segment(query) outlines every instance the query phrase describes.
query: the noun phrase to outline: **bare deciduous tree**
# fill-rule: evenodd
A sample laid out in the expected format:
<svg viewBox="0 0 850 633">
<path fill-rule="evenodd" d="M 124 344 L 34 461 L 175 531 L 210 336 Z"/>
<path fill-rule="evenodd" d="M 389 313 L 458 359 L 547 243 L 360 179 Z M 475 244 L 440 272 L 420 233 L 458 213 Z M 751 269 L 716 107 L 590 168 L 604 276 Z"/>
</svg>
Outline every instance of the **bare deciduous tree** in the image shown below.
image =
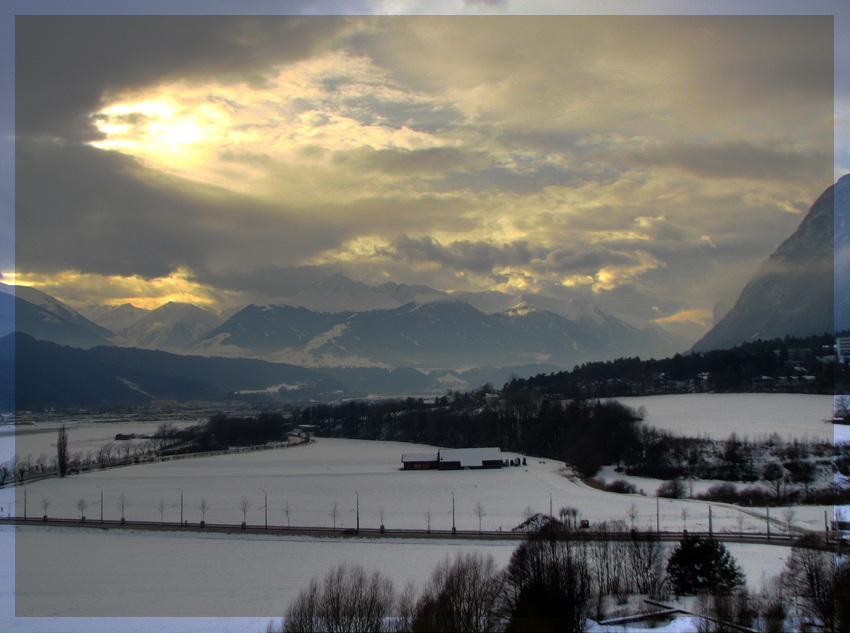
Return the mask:
<svg viewBox="0 0 850 633">
<path fill-rule="evenodd" d="M 84 498 L 80 498 L 77 502 L 76 506 L 80 514 L 81 520 L 84 516 L 85 512 L 88 506 L 88 502 Z"/>
<path fill-rule="evenodd" d="M 791 535 L 792 531 L 792 525 L 793 521 L 796 516 L 796 509 L 789 507 L 784 510 L 782 514 L 784 520 L 787 525 L 788 534 Z"/>
<path fill-rule="evenodd" d="M 302 633 L 322 631 L 344 631 L 352 633 L 365 633 L 389 631 L 391 624 L 390 620 L 396 600 L 392 581 L 376 571 L 368 574 L 360 565 L 350 566 L 344 563 L 329 571 L 321 583 L 315 579 L 290 603 L 280 628 L 268 630 L 283 633 Z"/>
<path fill-rule="evenodd" d="M 50 500 L 46 498 L 42 498 L 41 501 L 41 505 L 43 509 L 43 513 L 46 518 L 47 515 L 47 510 L 50 504 L 51 504 Z"/>
<path fill-rule="evenodd" d="M 128 503 L 126 495 L 123 493 L 121 493 L 118 498 L 117 503 L 117 507 L 121 513 L 121 520 L 123 521 L 125 518 L 125 511 L 127 507 Z"/>
<path fill-rule="evenodd" d="M 287 500 L 284 504 L 283 508 L 283 512 L 287 519 L 287 529 L 291 528 L 290 527 L 290 515 L 291 511 L 290 506 L 288 501 Z"/>
<path fill-rule="evenodd" d="M 582 631 L 589 615 L 593 588 L 595 582 L 591 569 L 587 542 L 568 539 L 555 532 L 537 532 L 516 548 L 505 572 L 506 591 L 505 597 L 510 613 L 509 629 L 520 631 Z"/>
<path fill-rule="evenodd" d="M 505 591 L 504 576 L 499 572 L 492 556 L 475 551 L 457 554 L 453 560 L 447 557 L 440 562 L 432 574 L 430 581 L 416 605 L 411 629 L 415 631 L 450 631 L 476 633 L 499 630 L 502 624 L 501 619 Z"/>
<path fill-rule="evenodd" d="M 482 530 L 482 523 L 483 517 L 487 514 L 483 506 L 480 502 L 477 502 L 473 509 L 474 512 L 478 519 L 479 523 L 479 534 Z"/>
<path fill-rule="evenodd" d="M 158 509 L 161 516 L 161 523 L 165 524 L 164 523 L 164 510 L 166 506 L 165 500 L 161 499 L 158 504 Z"/>
<path fill-rule="evenodd" d="M 200 501 L 199 508 L 202 514 L 202 523 L 205 523 L 205 516 L 206 512 L 209 508 L 209 505 L 205 497 Z"/>
<path fill-rule="evenodd" d="M 635 527 L 635 521 L 638 514 L 638 510 L 636 505 L 633 501 L 627 510 L 627 515 L 631 522 L 631 528 L 634 529 Z"/>
<path fill-rule="evenodd" d="M 817 539 L 813 537 L 803 537 L 803 539 L 812 539 L 810 543 L 804 542 L 793 548 L 783 573 L 783 580 L 785 585 L 793 595 L 797 595 L 802 599 L 805 613 L 821 620 L 831 631 L 835 614 L 835 581 L 836 557 L 834 553 L 822 551 L 811 547 L 817 545 Z"/>
<path fill-rule="evenodd" d="M 559 515 L 566 529 L 575 529 L 577 524 L 578 510 L 573 507 L 564 507 L 559 510 Z"/>
<path fill-rule="evenodd" d="M 333 529 L 336 530 L 336 524 L 339 514 L 338 502 L 335 501 L 332 505 L 331 509 L 329 513 L 332 519 L 333 523 Z"/>
<path fill-rule="evenodd" d="M 240 504 L 240 509 L 243 515 L 243 524 L 247 524 L 247 513 L 251 508 L 250 502 L 246 497 L 242 497 Z"/>
</svg>

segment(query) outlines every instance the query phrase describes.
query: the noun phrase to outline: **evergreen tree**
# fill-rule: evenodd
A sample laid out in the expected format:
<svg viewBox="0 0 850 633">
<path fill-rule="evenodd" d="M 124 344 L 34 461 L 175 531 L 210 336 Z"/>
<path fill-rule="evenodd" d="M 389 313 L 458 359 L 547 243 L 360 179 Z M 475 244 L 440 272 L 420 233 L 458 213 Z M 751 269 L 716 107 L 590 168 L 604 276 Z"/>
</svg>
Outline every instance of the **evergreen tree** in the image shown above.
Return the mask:
<svg viewBox="0 0 850 633">
<path fill-rule="evenodd" d="M 667 572 L 674 592 L 679 595 L 694 595 L 702 592 L 715 593 L 719 591 L 726 592 L 744 584 L 745 577 L 738 564 L 722 543 L 713 539 L 702 539 L 697 536 L 687 536 L 676 548 L 668 561 Z"/>
</svg>

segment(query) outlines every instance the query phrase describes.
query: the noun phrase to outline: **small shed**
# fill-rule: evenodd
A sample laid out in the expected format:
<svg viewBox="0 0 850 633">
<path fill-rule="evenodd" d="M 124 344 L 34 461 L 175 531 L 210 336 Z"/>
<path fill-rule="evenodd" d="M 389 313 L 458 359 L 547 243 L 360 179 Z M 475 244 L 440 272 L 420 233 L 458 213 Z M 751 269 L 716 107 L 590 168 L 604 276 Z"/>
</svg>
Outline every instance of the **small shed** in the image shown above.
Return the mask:
<svg viewBox="0 0 850 633">
<path fill-rule="evenodd" d="M 439 465 L 438 453 L 409 453 L 401 455 L 404 470 L 426 470 L 437 469 Z"/>
</svg>

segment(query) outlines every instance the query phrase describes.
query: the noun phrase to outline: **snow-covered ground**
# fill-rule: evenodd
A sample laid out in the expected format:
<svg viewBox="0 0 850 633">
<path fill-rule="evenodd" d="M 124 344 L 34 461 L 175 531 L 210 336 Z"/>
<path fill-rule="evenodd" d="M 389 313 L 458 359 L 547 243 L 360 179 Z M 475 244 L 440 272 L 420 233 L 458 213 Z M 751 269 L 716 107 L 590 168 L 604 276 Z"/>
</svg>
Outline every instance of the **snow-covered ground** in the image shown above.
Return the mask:
<svg viewBox="0 0 850 633">
<path fill-rule="evenodd" d="M 554 510 L 571 505 L 592 521 L 626 520 L 631 502 L 638 510 L 636 525 L 654 528 L 659 507 L 662 530 L 708 529 L 707 506 L 696 502 L 661 500 L 639 496 L 606 494 L 563 476 L 563 464 L 550 460 L 529 460 L 528 466 L 489 471 L 414 472 L 400 470 L 400 454 L 430 447 L 321 438 L 310 446 L 143 465 L 27 484 L 28 514 L 41 514 L 40 498 L 50 499 L 49 515 L 77 517 L 76 500 L 82 496 L 89 501 L 88 517 L 99 517 L 99 494 L 103 488 L 105 518 L 118 518 L 117 496 L 123 492 L 128 498 L 127 518 L 159 520 L 158 499 L 167 499 L 166 521 L 179 519 L 180 489 L 184 494 L 184 516 L 192 522 L 200 520 L 199 500 L 206 497 L 210 505 L 207 521 L 240 523 L 242 494 L 253 504 L 248 516 L 249 523 L 262 524 L 263 488 L 269 495 L 270 523 L 285 524 L 282 506 L 288 500 L 293 524 L 332 525 L 331 504 L 339 503 L 338 527 L 355 525 L 355 495 L 360 494 L 361 526 L 378 526 L 378 509 L 383 506 L 388 527 L 426 527 L 425 511 L 432 510 L 432 528 L 451 528 L 451 491 L 455 492 L 457 528 L 477 530 L 478 519 L 472 508 L 479 500 L 484 507 L 483 529 L 508 529 L 521 521 L 524 507 L 548 512 L 550 491 Z M 34 527 L 16 531 L 16 615 L 56 617 L 211 616 L 225 618 L 262 615 L 261 632 L 269 618 L 280 614 L 299 588 L 340 560 L 359 562 L 390 574 L 400 587 L 411 579 L 421 584 L 441 556 L 461 548 L 482 548 L 493 553 L 500 565 L 507 563 L 515 543 L 349 540 L 79 531 Z M 764 577 L 778 573 L 789 553 L 781 547 L 731 546 L 756 590 Z M 714 505 L 714 529 L 737 531 L 739 511 Z M 37 619 L 0 622 L 3 630 L 51 630 L 57 624 L 48 618 L 46 628 L 36 628 Z M 761 528 L 759 519 L 747 516 L 744 531 Z M 8 512 L 11 488 L 0 494 L 0 506 Z M 18 514 L 22 513 L 22 490 L 16 490 Z"/>
<path fill-rule="evenodd" d="M 290 523 L 295 526 L 333 527 L 332 507 L 337 504 L 336 528 L 355 526 L 358 497 L 361 527 L 379 527 L 381 508 L 387 528 L 426 528 L 426 514 L 430 509 L 432 529 L 452 528 L 452 496 L 454 492 L 456 527 L 461 530 L 476 530 L 480 527 L 474 506 L 479 503 L 484 507 L 483 530 L 508 530 L 521 523 L 525 509 L 549 513 L 550 505 L 556 514 L 561 507 L 574 507 L 590 522 L 631 521 L 628 514 L 633 503 L 637 512 L 635 527 L 655 529 L 658 521 L 662 530 L 708 530 L 708 504 L 681 500 L 657 500 L 650 496 L 605 494 L 565 475 L 563 462 L 529 457 L 527 466 L 487 470 L 451 471 L 401 471 L 401 453 L 436 450 L 426 445 L 320 438 L 313 444 L 289 448 L 138 465 L 39 481 L 14 490 L 17 513 L 23 516 L 25 500 L 27 516 L 42 516 L 42 500 L 47 500 L 50 517 L 78 518 L 78 500 L 86 499 L 88 518 L 100 518 L 100 497 L 103 492 L 103 518 L 120 519 L 117 503 L 122 493 L 126 499 L 125 517 L 130 520 L 179 521 L 182 491 L 184 520 L 201 521 L 200 502 L 207 500 L 206 522 L 241 524 L 243 497 L 250 506 L 246 516 L 248 523 L 261 526 L 265 519 L 263 508 L 267 494 L 269 525 L 287 525 L 283 508 L 288 502 Z M 740 510 L 713 504 L 713 529 L 739 532 Z M 823 507 L 800 507 L 793 524 L 815 530 L 823 529 Z M 747 514 L 744 529 L 748 531 L 764 531 L 764 520 Z M 644 490 L 651 496 L 660 482 L 654 481 Z M 10 508 L 0 496 L 0 507 Z M 160 501 L 165 502 L 162 516 L 159 510 Z"/>
<path fill-rule="evenodd" d="M 72 455 L 78 451 L 84 455 L 89 452 L 96 453 L 105 443 L 112 442 L 117 446 L 124 442 L 115 440 L 116 434 L 153 435 L 159 426 L 165 422 L 172 423 L 177 429 L 200 423 L 205 420 L 190 422 L 179 420 L 138 421 L 127 420 L 110 422 L 76 421 L 65 424 L 69 440 L 69 450 Z M 16 454 L 23 458 L 29 454 L 35 461 L 42 453 L 51 457 L 56 455 L 56 443 L 61 423 L 52 421 L 29 425 L 5 425 L 0 428 L 0 462 L 10 459 Z"/>
<path fill-rule="evenodd" d="M 777 433 L 785 440 L 808 438 L 812 440 L 850 441 L 850 426 L 832 424 L 833 410 L 833 396 L 800 394 L 703 394 L 672 395 L 617 398 L 621 403 L 636 409 L 643 407 L 646 411 L 645 421 L 647 425 L 686 437 L 707 437 L 711 439 L 726 439 L 733 433 L 753 440 Z"/>
<path fill-rule="evenodd" d="M 309 446 L 140 465 L 42 481 L 0 491 L 0 514 L 22 513 L 25 489 L 28 516 L 42 515 L 41 499 L 46 499 L 50 516 L 78 517 L 77 500 L 86 499 L 90 519 L 99 517 L 102 490 L 104 518 L 119 519 L 118 496 L 126 495 L 128 519 L 160 520 L 159 500 L 164 501 L 164 520 L 178 521 L 182 491 L 184 517 L 193 523 L 201 519 L 200 499 L 208 501 L 207 522 L 242 522 L 241 499 L 249 500 L 248 522 L 260 526 L 264 520 L 263 503 L 268 494 L 269 524 L 285 525 L 284 504 L 289 503 L 291 525 L 332 526 L 332 504 L 338 507 L 337 527 L 353 527 L 359 495 L 361 527 L 378 527 L 380 509 L 389 528 L 426 528 L 425 513 L 430 510 L 433 529 L 450 529 L 453 492 L 457 527 L 462 530 L 478 530 L 475 503 L 484 506 L 483 529 L 507 530 L 521 522 L 527 506 L 540 513 L 571 506 L 592 522 L 630 521 L 630 506 L 634 504 L 637 527 L 675 531 L 708 529 L 708 504 L 691 501 L 657 500 L 650 496 L 605 494 L 568 477 L 562 462 L 529 458 L 527 466 L 484 471 L 414 472 L 401 470 L 401 453 L 432 451 L 428 446 L 321 438 Z M 421 585 L 441 557 L 459 549 L 484 548 L 504 566 L 516 544 L 508 542 L 392 541 L 355 538 L 344 540 L 310 538 L 87 531 L 39 527 L 0 528 L 0 630 L 19 632 L 76 631 L 263 631 L 271 618 L 279 616 L 298 589 L 342 559 L 387 572 L 400 588 L 410 579 Z M 675 402 L 676 396 L 630 399 L 629 406 L 645 406 L 649 423 L 667 429 L 659 421 L 689 420 L 683 434 L 727 436 L 733 431 L 752 438 L 777 432 L 786 437 L 821 437 L 814 431 L 831 412 L 831 403 L 800 397 L 810 407 L 808 415 L 791 400 L 775 405 L 761 397 L 713 396 Z M 784 547 L 728 545 L 746 572 L 752 590 L 780 571 L 789 553 Z M 748 515 L 738 508 L 711 504 L 714 531 L 764 531 L 763 509 Z M 117 427 L 85 429 L 69 429 L 72 446 L 113 440 Z M 794 525 L 820 531 L 831 508 L 797 507 Z M 753 420 L 746 429 L 734 426 L 727 412 L 737 408 L 739 418 Z M 646 479 L 641 486 L 651 496 L 660 482 Z M 665 630 L 687 630 L 686 622 L 678 621 Z M 771 510 L 771 517 L 781 518 L 782 510 Z"/>
</svg>

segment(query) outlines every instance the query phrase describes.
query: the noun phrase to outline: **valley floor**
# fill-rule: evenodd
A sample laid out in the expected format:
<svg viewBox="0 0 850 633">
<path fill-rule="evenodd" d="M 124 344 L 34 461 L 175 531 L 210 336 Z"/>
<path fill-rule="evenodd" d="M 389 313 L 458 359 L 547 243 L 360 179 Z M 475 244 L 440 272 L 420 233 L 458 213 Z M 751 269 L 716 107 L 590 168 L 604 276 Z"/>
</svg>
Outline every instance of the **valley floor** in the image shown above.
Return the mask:
<svg viewBox="0 0 850 633">
<path fill-rule="evenodd" d="M 383 521 L 388 527 L 425 529 L 429 513 L 432 529 L 451 529 L 453 492 L 456 525 L 464 530 L 493 530 L 509 530 L 521 522 L 527 509 L 545 513 L 572 506 L 593 523 L 631 522 L 628 513 L 634 503 L 636 528 L 697 531 L 708 529 L 708 505 L 699 502 L 607 493 L 585 486 L 558 461 L 527 458 L 527 466 L 483 471 L 401 471 L 401 453 L 429 451 L 431 446 L 320 438 L 312 446 L 140 465 L 41 481 L 0 491 L 0 514 L 21 514 L 25 489 L 29 516 L 40 516 L 46 499 L 50 517 L 79 517 L 78 500 L 86 499 L 88 518 L 100 518 L 100 491 L 105 519 L 119 519 L 118 499 L 125 494 L 128 520 L 179 521 L 182 494 L 184 519 L 194 522 L 201 520 L 201 500 L 207 500 L 207 522 L 264 524 L 267 497 L 269 524 L 354 527 L 359 499 L 361 526 L 375 528 Z M 472 548 L 491 553 L 502 568 L 515 548 L 515 542 L 428 540 L 387 541 L 356 537 L 345 540 L 321 538 L 77 530 L 37 526 L 15 528 L 0 526 L 0 630 L 38 633 L 54 631 L 199 631 L 260 633 L 312 577 L 321 576 L 338 561 L 347 560 L 389 574 L 400 589 L 410 580 L 421 587 L 441 557 Z M 754 591 L 782 570 L 790 551 L 785 547 L 729 544 L 728 548 L 740 563 Z M 711 504 L 714 531 L 765 531 L 764 511 Z M 822 531 L 825 511 L 831 515 L 833 507 L 796 507 L 794 528 Z M 679 618 L 662 631 L 694 630 L 687 619 Z M 479 518 L 474 509 L 479 502 L 485 513 Z M 774 533 L 784 529 L 774 522 Z M 622 625 L 607 630 L 625 631 Z"/>
</svg>

